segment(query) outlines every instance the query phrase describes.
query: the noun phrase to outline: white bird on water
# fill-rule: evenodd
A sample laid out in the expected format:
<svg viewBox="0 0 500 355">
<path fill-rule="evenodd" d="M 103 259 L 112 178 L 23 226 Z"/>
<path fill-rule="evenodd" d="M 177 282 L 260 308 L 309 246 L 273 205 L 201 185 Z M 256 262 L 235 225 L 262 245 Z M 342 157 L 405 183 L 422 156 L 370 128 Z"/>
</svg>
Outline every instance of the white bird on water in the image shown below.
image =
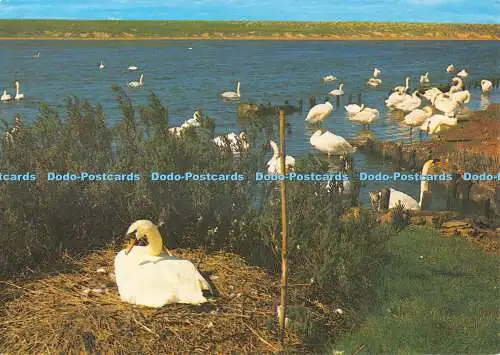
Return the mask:
<svg viewBox="0 0 500 355">
<path fill-rule="evenodd" d="M 374 123 L 379 117 L 379 112 L 377 109 L 365 107 L 365 108 L 351 117 L 350 116 L 349 120 L 363 124 L 363 126 L 368 125 L 368 126 Z"/>
<path fill-rule="evenodd" d="M 133 88 L 142 88 L 144 85 L 144 74 L 141 74 L 140 77 L 139 81 L 133 81 L 128 83 L 128 87 Z"/>
<path fill-rule="evenodd" d="M 364 104 L 360 105 L 356 104 L 349 104 L 343 107 L 345 108 L 345 109 L 349 115 L 353 115 L 359 112 L 364 109 Z"/>
<path fill-rule="evenodd" d="M 15 81 L 16 90 L 16 94 L 14 98 L 16 100 L 23 100 L 24 98 L 24 94 L 20 93 L 20 84 L 18 80 Z"/>
<path fill-rule="evenodd" d="M 468 72 L 464 69 L 463 69 L 458 73 L 456 74 L 461 77 L 466 77 L 468 76 Z"/>
<path fill-rule="evenodd" d="M 424 123 L 419 128 L 429 134 L 436 134 L 450 127 L 457 125 L 458 121 L 456 117 L 454 112 L 449 112 L 445 114 L 440 114 L 434 115 L 426 119 Z"/>
<path fill-rule="evenodd" d="M 241 95 L 240 90 L 240 83 L 241 82 L 237 81 L 236 88 L 236 92 L 229 91 L 225 92 L 224 91 L 221 95 L 222 98 L 227 99 L 235 100 L 240 99 Z"/>
<path fill-rule="evenodd" d="M 368 85 L 372 87 L 378 87 L 382 84 L 382 80 L 381 79 L 372 77 L 367 81 L 367 85 Z"/>
<path fill-rule="evenodd" d="M 481 88 L 483 93 L 487 93 L 493 90 L 493 85 L 491 81 L 487 80 L 481 80 Z"/>
<path fill-rule="evenodd" d="M 323 82 L 331 82 L 337 80 L 337 78 L 335 76 L 331 75 L 327 75 L 322 78 Z"/>
<path fill-rule="evenodd" d="M 271 159 L 267 163 L 268 174 L 279 174 L 281 170 L 281 159 L 278 146 L 274 141 L 270 140 L 269 142 L 271 147 L 273 151 L 273 155 Z M 287 155 L 285 158 L 285 173 L 288 171 L 293 170 L 295 166 L 295 158 L 291 156 Z"/>
<path fill-rule="evenodd" d="M 405 86 L 397 86 L 392 90 L 395 92 L 407 92 L 409 88 L 410 77 L 406 77 L 405 82 Z"/>
<path fill-rule="evenodd" d="M 429 77 L 429 73 L 427 72 L 426 72 L 420 76 L 420 84 L 428 84 L 430 81 Z"/>
<path fill-rule="evenodd" d="M 128 228 L 126 236 L 134 236 L 128 247 L 117 254 L 114 265 L 118 292 L 122 301 L 134 304 L 158 308 L 167 304 L 180 303 L 197 305 L 207 302 L 202 290 L 207 290 L 213 293 L 210 285 L 190 261 L 173 256 L 163 246 L 163 241 L 157 226 L 148 220 L 137 220 Z M 143 246 L 137 245 L 140 240 L 146 240 L 149 245 Z"/>
<path fill-rule="evenodd" d="M 381 74 L 381 70 L 377 68 L 374 68 L 373 77 L 374 78 L 379 78 Z"/>
<path fill-rule="evenodd" d="M 102 60 L 101 61 L 99 66 L 99 70 L 105 69 L 104 68 L 105 66 Z"/>
<path fill-rule="evenodd" d="M 341 83 L 338 89 L 335 89 L 329 92 L 329 95 L 334 96 L 339 96 L 344 95 L 344 91 L 343 90 L 344 85 L 345 84 Z"/>
<path fill-rule="evenodd" d="M 306 118 L 305 121 L 309 123 L 319 123 L 323 122 L 325 118 L 329 116 L 333 111 L 333 105 L 328 101 L 326 101 L 326 102 L 322 104 L 318 104 L 314 106 L 310 109 Z"/>
<path fill-rule="evenodd" d="M 450 64 L 447 68 L 446 70 L 448 74 L 449 72 L 450 74 L 454 72 L 455 70 L 455 68 L 453 64 Z"/>
<path fill-rule="evenodd" d="M 413 127 L 421 126 L 425 121 L 427 118 L 431 117 L 433 112 L 432 107 L 428 106 L 426 106 L 421 109 L 416 109 L 407 114 L 404 118 L 403 123 L 408 126 L 410 127 L 410 132 L 412 131 Z"/>
<path fill-rule="evenodd" d="M 9 95 L 5 89 L 3 92 L 3 93 L 0 98 L 0 101 L 5 102 L 11 101 L 12 100 L 12 96 L 10 94 Z"/>
<path fill-rule="evenodd" d="M 322 133 L 322 130 L 318 130 L 311 136 L 310 141 L 311 145 L 320 151 L 327 154 L 328 156 L 333 155 L 344 155 L 353 153 L 357 150 L 353 146 L 342 137 L 336 135 L 329 131 Z"/>
<path fill-rule="evenodd" d="M 138 69 L 138 67 L 133 65 L 132 66 L 128 66 L 127 70 L 130 71 L 137 71 Z"/>
</svg>

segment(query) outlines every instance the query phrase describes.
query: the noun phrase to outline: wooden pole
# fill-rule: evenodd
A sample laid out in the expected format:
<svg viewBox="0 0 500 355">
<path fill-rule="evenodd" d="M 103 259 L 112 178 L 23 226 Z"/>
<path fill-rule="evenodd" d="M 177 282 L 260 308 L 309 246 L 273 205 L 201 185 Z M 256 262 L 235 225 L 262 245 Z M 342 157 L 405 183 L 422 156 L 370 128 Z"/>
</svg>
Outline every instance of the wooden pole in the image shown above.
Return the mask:
<svg viewBox="0 0 500 355">
<path fill-rule="evenodd" d="M 288 269 L 287 268 L 287 229 L 286 206 L 286 188 L 285 179 L 280 179 L 281 201 L 282 234 L 281 254 L 282 258 L 281 291 L 280 310 L 279 315 L 280 341 L 283 347 L 284 343 L 287 297 Z M 285 150 L 285 125 L 284 118 L 285 120 L 284 110 L 280 110 L 280 174 L 285 175 L 285 160 L 286 155 Z"/>
</svg>

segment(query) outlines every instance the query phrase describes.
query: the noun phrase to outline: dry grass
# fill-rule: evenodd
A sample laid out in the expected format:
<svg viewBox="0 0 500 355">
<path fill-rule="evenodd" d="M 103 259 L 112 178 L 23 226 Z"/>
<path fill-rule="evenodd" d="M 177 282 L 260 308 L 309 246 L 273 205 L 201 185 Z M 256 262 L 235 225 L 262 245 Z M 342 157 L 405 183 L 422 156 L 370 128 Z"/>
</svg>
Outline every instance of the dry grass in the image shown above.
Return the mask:
<svg viewBox="0 0 500 355">
<path fill-rule="evenodd" d="M 13 354 L 74 352 L 149 353 L 160 353 L 184 351 L 195 352 L 273 352 L 279 350 L 279 343 L 271 325 L 275 323 L 275 313 L 278 288 L 276 282 L 261 269 L 247 266 L 241 258 L 232 254 L 222 253 L 207 255 L 203 250 L 187 251 L 174 250 L 175 254 L 193 261 L 204 275 L 212 281 L 216 294 L 211 302 L 200 306 L 182 305 L 170 305 L 157 309 L 131 305 L 120 301 L 112 276 L 115 251 L 111 248 L 91 254 L 82 261 L 66 258 L 73 271 L 61 273 L 23 282 L 4 282 L 0 310 L 0 352 Z M 86 290 L 105 286 L 106 291 L 101 294 Z M 297 337 L 289 334 L 288 344 L 298 344 Z M 104 268 L 107 273 L 97 274 L 98 268 Z"/>
</svg>

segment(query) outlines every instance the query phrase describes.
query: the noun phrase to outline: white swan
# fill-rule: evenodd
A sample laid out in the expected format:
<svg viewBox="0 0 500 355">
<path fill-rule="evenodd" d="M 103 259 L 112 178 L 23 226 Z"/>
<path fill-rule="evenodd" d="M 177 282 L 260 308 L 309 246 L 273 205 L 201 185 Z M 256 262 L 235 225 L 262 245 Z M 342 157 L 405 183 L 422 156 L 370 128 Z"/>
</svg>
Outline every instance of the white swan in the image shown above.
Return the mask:
<svg viewBox="0 0 500 355">
<path fill-rule="evenodd" d="M 379 111 L 376 109 L 365 107 L 364 109 L 357 113 L 353 116 L 349 118 L 349 120 L 361 123 L 364 126 L 373 124 L 379 117 Z"/>
<path fill-rule="evenodd" d="M 361 106 L 357 104 L 349 104 L 343 107 L 345 108 L 345 109 L 349 115 L 353 115 L 359 112 L 364 109 L 364 104 L 361 105 Z"/>
<path fill-rule="evenodd" d="M 239 135 L 235 133 L 230 133 L 224 136 L 218 136 L 213 139 L 214 143 L 220 148 L 225 148 L 229 147 L 233 153 L 237 153 L 248 150 L 251 147 L 247 141 L 247 136 L 245 132 L 241 132 Z"/>
<path fill-rule="evenodd" d="M 344 91 L 343 90 L 344 85 L 345 84 L 341 83 L 338 89 L 335 89 L 329 92 L 329 95 L 334 96 L 339 96 L 344 95 Z"/>
<path fill-rule="evenodd" d="M 447 68 L 447 70 L 446 68 L 447 73 L 453 73 L 455 70 L 455 68 L 453 64 L 450 64 Z"/>
<path fill-rule="evenodd" d="M 439 115 L 434 115 L 426 119 L 420 127 L 420 129 L 430 134 L 435 134 L 440 132 L 447 128 L 457 125 L 458 121 L 454 114 L 455 113 L 448 113 L 444 115 L 438 114 Z"/>
<path fill-rule="evenodd" d="M 3 93 L 0 98 L 0 101 L 5 102 L 11 101 L 12 100 L 12 96 L 10 94 L 9 95 L 5 89 L 3 92 Z"/>
<path fill-rule="evenodd" d="M 491 81 L 482 79 L 480 83 L 481 83 L 481 88 L 483 93 L 487 93 L 493 90 L 493 85 Z"/>
<path fill-rule="evenodd" d="M 331 82 L 336 80 L 338 79 L 334 76 L 332 75 L 328 75 L 326 76 L 325 76 L 321 79 L 325 82 Z"/>
<path fill-rule="evenodd" d="M 330 102 L 326 101 L 326 102 L 322 104 L 318 104 L 312 107 L 309 111 L 307 116 L 305 120 L 306 121 L 310 123 L 316 123 L 321 122 L 328 116 L 333 112 L 333 106 Z"/>
<path fill-rule="evenodd" d="M 424 74 L 420 76 L 420 84 L 428 84 L 430 81 L 429 77 L 429 73 L 427 72 L 424 73 Z"/>
<path fill-rule="evenodd" d="M 33 56 L 33 58 L 39 58 L 40 57 L 40 53 L 38 50 Z"/>
<path fill-rule="evenodd" d="M 379 78 L 381 74 L 381 70 L 377 68 L 374 68 L 373 77 L 374 78 Z"/>
<path fill-rule="evenodd" d="M 419 203 L 412 197 L 400 191 L 390 188 L 387 190 L 390 192 L 389 199 L 389 203 L 388 208 L 391 209 L 395 207 L 400 203 L 404 205 L 406 209 L 415 210 L 421 210 L 424 198 L 424 194 L 429 191 L 429 181 L 424 179 L 420 182 L 420 198 Z M 426 162 L 423 167 L 421 174 L 422 176 L 429 175 L 434 175 L 436 172 L 434 167 L 443 166 L 443 168 L 447 164 L 437 159 L 431 159 Z M 382 192 L 378 192 L 379 198 L 382 198 Z"/>
<path fill-rule="evenodd" d="M 367 85 L 371 86 L 372 87 L 378 87 L 382 84 L 382 80 L 378 78 L 374 78 L 372 77 L 367 81 Z"/>
<path fill-rule="evenodd" d="M 235 100 L 236 99 L 240 99 L 241 95 L 240 90 L 240 83 L 241 82 L 237 81 L 236 90 L 236 92 L 226 91 L 228 92 L 223 92 L 221 95 L 222 98 Z"/>
<path fill-rule="evenodd" d="M 403 124 L 404 124 L 410 127 L 410 134 L 414 126 L 415 127 L 420 126 L 424 123 L 426 119 L 432 116 L 433 112 L 432 107 L 428 106 L 426 106 L 421 109 L 416 109 L 412 111 L 404 117 Z"/>
<path fill-rule="evenodd" d="M 105 69 L 103 68 L 105 67 L 103 62 L 102 59 L 99 66 L 99 70 Z"/>
<path fill-rule="evenodd" d="M 116 256 L 114 265 L 117 286 L 121 300 L 129 303 L 159 308 L 167 304 L 179 303 L 199 305 L 208 301 L 203 294 L 203 290 L 212 291 L 209 284 L 190 261 L 172 256 L 164 252 L 162 238 L 156 225 L 148 220 L 137 220 L 127 229 L 127 236 L 133 235 L 135 236 L 128 248 L 121 251 Z M 138 240 L 146 240 L 149 244 L 145 246 L 137 246 Z"/>
<path fill-rule="evenodd" d="M 273 151 L 273 155 L 271 159 L 267 163 L 267 169 L 269 174 L 279 174 L 281 171 L 281 159 L 278 146 L 274 141 L 270 140 L 269 142 L 271 147 Z M 285 158 L 285 173 L 289 171 L 294 169 L 296 160 L 291 156 L 287 155 Z"/>
<path fill-rule="evenodd" d="M 461 77 L 466 77 L 468 76 L 468 72 L 464 69 L 463 69 L 458 73 L 456 74 Z"/>
<path fill-rule="evenodd" d="M 397 86 L 392 90 L 395 92 L 407 92 L 407 91 L 409 88 L 410 77 L 406 77 L 405 82 L 405 86 Z"/>
<path fill-rule="evenodd" d="M 141 74 L 140 77 L 139 81 L 133 81 L 128 83 L 128 87 L 131 88 L 142 88 L 144 85 L 144 74 Z"/>
<path fill-rule="evenodd" d="M 181 125 L 182 126 L 169 128 L 169 132 L 174 134 L 178 136 L 179 137 L 188 129 L 192 127 L 201 127 L 202 115 L 200 111 L 195 111 L 193 114 L 193 118 L 187 120 Z"/>
<path fill-rule="evenodd" d="M 344 155 L 353 153 L 357 150 L 353 146 L 342 137 L 336 135 L 331 132 L 327 131 L 323 133 L 321 130 L 318 130 L 311 136 L 310 141 L 311 145 L 317 149 L 322 152 L 327 153 L 328 156 L 333 155 Z"/>
<path fill-rule="evenodd" d="M 436 109 L 437 109 L 442 112 L 447 113 L 456 113 L 456 112 L 460 106 L 460 102 L 454 99 L 453 97 L 447 96 L 447 94 L 439 94 L 433 99 L 432 103 Z"/>
<path fill-rule="evenodd" d="M 401 103 L 402 102 L 411 98 L 411 95 L 409 95 L 405 92 L 400 90 L 399 91 L 393 92 L 385 101 L 387 107 L 391 108 L 395 108 L 397 104 Z"/>
<path fill-rule="evenodd" d="M 19 81 L 16 80 L 15 82 L 16 90 L 15 100 L 23 100 L 24 98 L 24 94 L 20 93 L 20 85 Z"/>
<path fill-rule="evenodd" d="M 398 102 L 393 106 L 397 109 L 407 112 L 411 111 L 417 108 L 421 105 L 421 101 L 423 101 L 418 96 L 418 92 L 417 90 L 413 92 L 411 96 L 405 94 L 405 98 L 401 101 Z"/>
<path fill-rule="evenodd" d="M 471 98 L 471 95 L 469 91 L 467 90 L 463 90 L 465 91 L 452 92 L 454 93 L 449 94 L 450 97 L 456 101 L 457 101 L 460 103 L 469 103 Z"/>
<path fill-rule="evenodd" d="M 127 70 L 130 71 L 137 71 L 138 69 L 138 67 L 136 66 L 128 66 Z"/>
<path fill-rule="evenodd" d="M 443 94 L 443 92 L 439 89 L 435 87 L 434 87 L 425 91 L 423 95 L 422 96 L 427 99 L 427 100 L 432 102 L 434 98 L 438 95 Z"/>
</svg>

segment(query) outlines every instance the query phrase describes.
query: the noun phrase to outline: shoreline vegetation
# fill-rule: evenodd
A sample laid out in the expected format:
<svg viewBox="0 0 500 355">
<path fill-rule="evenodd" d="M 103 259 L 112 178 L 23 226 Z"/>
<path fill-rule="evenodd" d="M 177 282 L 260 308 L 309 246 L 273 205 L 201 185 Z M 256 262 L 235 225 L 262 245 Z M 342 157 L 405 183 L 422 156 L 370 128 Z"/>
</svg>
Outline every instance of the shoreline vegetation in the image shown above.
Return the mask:
<svg viewBox="0 0 500 355">
<path fill-rule="evenodd" d="M 338 40 L 500 40 L 500 24 L 456 24 L 432 23 L 363 22 L 299 22 L 251 21 L 128 21 L 114 20 L 88 21 L 63 20 L 0 20 L 0 40 L 295 40 L 333 41 Z"/>
</svg>

